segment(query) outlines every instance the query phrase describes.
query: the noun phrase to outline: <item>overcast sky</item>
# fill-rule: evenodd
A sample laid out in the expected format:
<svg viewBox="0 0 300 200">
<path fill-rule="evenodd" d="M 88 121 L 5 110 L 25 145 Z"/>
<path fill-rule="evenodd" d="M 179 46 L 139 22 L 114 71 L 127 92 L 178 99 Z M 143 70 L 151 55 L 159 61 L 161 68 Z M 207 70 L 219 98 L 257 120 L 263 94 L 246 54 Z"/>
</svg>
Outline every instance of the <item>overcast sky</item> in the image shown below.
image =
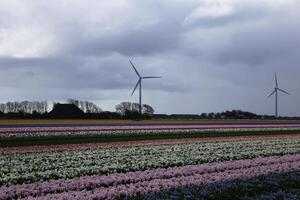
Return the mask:
<svg viewBox="0 0 300 200">
<path fill-rule="evenodd" d="M 157 113 L 187 113 L 220 112 L 225 110 L 240 109 L 262 114 L 274 114 L 274 98 L 267 98 L 275 86 L 274 73 L 277 73 L 280 87 L 293 95 L 279 94 L 279 111 L 281 115 L 300 116 L 300 0 L 294 0 L 88 0 L 0 0 L 0 101 L 42 100 L 63 101 L 69 98 L 95 101 L 103 110 L 114 110 L 115 105 L 122 101 L 138 101 L 138 93 L 130 96 L 137 79 L 136 75 L 129 63 L 128 58 L 132 60 L 142 75 L 161 75 L 162 79 L 147 80 L 143 81 L 143 103 L 152 105 Z"/>
</svg>

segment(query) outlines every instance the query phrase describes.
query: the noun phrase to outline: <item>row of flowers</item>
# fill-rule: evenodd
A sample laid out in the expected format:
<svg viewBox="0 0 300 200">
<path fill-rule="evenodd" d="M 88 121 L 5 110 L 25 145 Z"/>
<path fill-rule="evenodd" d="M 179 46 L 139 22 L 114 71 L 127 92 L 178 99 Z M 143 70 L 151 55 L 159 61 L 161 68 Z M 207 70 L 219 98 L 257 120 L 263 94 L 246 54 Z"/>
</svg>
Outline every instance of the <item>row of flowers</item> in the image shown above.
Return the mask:
<svg viewBox="0 0 300 200">
<path fill-rule="evenodd" d="M 198 185 L 190 187 L 178 187 L 174 189 L 167 191 L 162 191 L 158 193 L 152 193 L 144 195 L 139 195 L 133 199 L 162 200 L 187 199 L 191 200 L 198 199 L 230 199 L 253 200 L 277 200 L 282 199 L 295 200 L 299 200 L 300 195 L 300 191 L 299 187 L 300 183 L 300 170 L 297 166 L 294 171 L 287 171 L 289 172 L 279 171 L 273 172 L 253 177 L 241 177 L 236 179 L 232 179 L 227 181 L 214 182 L 203 185 Z"/>
<path fill-rule="evenodd" d="M 6 138 L 27 137 L 53 136 L 107 136 L 138 135 L 151 135 L 174 134 L 185 134 L 208 133 L 206 134 L 215 133 L 238 132 L 253 132 L 262 131 L 260 132 L 269 131 L 285 131 L 300 130 L 300 127 L 270 127 L 236 128 L 229 127 L 227 128 L 199 128 L 183 127 L 181 128 L 172 128 L 150 129 L 125 129 L 121 130 L 117 129 L 108 129 L 110 130 L 96 129 L 76 130 L 76 128 L 73 130 L 68 129 L 54 130 L 46 129 L 48 130 L 31 131 L 27 130 L 17 131 L 0 131 L 0 138 Z"/>
<path fill-rule="evenodd" d="M 210 142 L 233 141 L 244 141 L 265 140 L 285 138 L 300 138 L 300 133 L 298 134 L 292 134 L 260 135 L 248 135 L 229 137 L 225 136 L 213 137 L 201 137 L 193 138 L 171 139 L 161 139 L 149 140 L 129 141 L 111 142 L 91 143 L 77 144 L 73 144 L 41 145 L 30 146 L 8 147 L 0 147 L 0 154 L 30 153 L 45 152 L 61 151 L 68 150 L 101 149 L 105 149 L 119 147 L 141 146 L 150 145 L 176 144 L 186 143 L 203 142 Z"/>
<path fill-rule="evenodd" d="M 76 178 L 77 179 L 51 181 L 5 187 L 0 187 L 0 199 L 15 199 L 19 198 L 34 199 L 112 199 L 123 198 L 123 199 L 135 197 L 147 196 L 152 199 L 167 199 L 180 193 L 187 197 L 191 197 L 193 191 L 195 196 L 200 194 L 194 191 L 201 186 L 201 189 L 211 183 L 221 183 L 228 180 L 225 187 L 230 186 L 230 182 L 236 181 L 236 179 L 256 177 L 270 173 L 285 173 L 300 170 L 300 154 L 294 155 L 277 156 L 265 158 L 259 158 L 251 160 L 227 161 L 228 162 L 206 164 L 190 166 L 176 167 L 164 169 L 159 169 L 143 171 L 131 172 L 124 174 L 116 174 L 105 176 L 92 176 Z M 169 194 L 167 196 L 162 194 Z"/>
<path fill-rule="evenodd" d="M 96 126 L 86 125 L 88 126 L 63 126 L 37 127 L 39 126 L 31 127 L 10 127 L 8 128 L 4 127 L 0 127 L 0 132 L 45 132 L 74 131 L 84 131 L 115 130 L 158 130 L 167 129 L 165 130 L 174 129 L 203 129 L 234 128 L 300 128 L 300 124 L 188 124 L 182 125 L 175 124 L 171 125 L 128 125 L 116 126 L 118 125 L 112 126 L 108 125 Z"/>
<path fill-rule="evenodd" d="M 98 175 L 118 173 L 124 173 L 132 171 L 140 171 L 161 168 L 165 168 L 177 166 L 194 165 L 205 163 L 221 162 L 231 160 L 247 159 L 277 155 L 293 154 L 300 153 L 300 138 L 292 139 L 279 139 L 260 141 L 217 142 L 215 143 L 193 143 L 181 144 L 159 145 L 119 148 L 89 150 L 67 151 L 39 153 L 27 153 L 4 155 L 0 155 L 0 185 L 10 185 L 26 183 L 30 183 L 55 179 L 62 179 L 78 177 L 86 175 Z"/>
</svg>

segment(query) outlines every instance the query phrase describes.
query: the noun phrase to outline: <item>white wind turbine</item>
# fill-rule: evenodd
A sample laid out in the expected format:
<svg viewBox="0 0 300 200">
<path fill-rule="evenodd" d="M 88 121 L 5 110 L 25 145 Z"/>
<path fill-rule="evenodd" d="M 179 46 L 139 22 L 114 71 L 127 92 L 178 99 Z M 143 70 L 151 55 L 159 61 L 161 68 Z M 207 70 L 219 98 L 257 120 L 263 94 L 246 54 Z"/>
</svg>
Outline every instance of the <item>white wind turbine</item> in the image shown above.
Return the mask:
<svg viewBox="0 0 300 200">
<path fill-rule="evenodd" d="M 129 61 L 130 63 L 137 75 L 139 79 L 138 80 L 137 84 L 135 86 L 133 91 L 131 95 L 132 96 L 139 85 L 139 113 L 142 114 L 142 81 L 143 79 L 147 79 L 162 78 L 159 76 L 141 76 L 131 61 L 130 59 Z"/>
<path fill-rule="evenodd" d="M 283 90 L 278 87 L 278 82 L 277 77 L 275 72 L 275 87 L 273 91 L 268 97 L 271 97 L 275 92 L 275 116 L 277 119 L 278 115 L 278 91 L 282 92 L 286 94 L 290 95 L 289 93 Z"/>
</svg>

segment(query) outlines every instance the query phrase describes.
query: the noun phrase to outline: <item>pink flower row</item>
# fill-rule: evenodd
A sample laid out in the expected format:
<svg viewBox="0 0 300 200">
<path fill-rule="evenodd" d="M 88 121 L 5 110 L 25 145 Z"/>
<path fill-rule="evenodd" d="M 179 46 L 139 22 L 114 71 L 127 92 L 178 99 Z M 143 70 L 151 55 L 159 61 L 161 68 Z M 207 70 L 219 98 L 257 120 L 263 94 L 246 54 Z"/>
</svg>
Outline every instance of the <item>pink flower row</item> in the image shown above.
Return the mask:
<svg viewBox="0 0 300 200">
<path fill-rule="evenodd" d="M 59 180 L 5 187 L 0 187 L 0 199 L 7 199 L 23 197 L 27 197 L 27 199 L 95 199 L 113 199 L 123 197 L 131 197 L 136 195 L 164 191 L 179 187 L 190 187 L 214 182 L 231 180 L 243 177 L 249 178 L 273 172 L 287 172 L 295 170 L 300 170 L 300 154 L 294 155 L 276 156 L 264 158 L 258 158 L 251 160 L 227 161 L 227 162 L 188 166 L 143 171 L 131 172 L 124 174 L 114 174 L 106 176 L 88 176 L 67 180 Z"/>
<path fill-rule="evenodd" d="M 133 126 L 135 125 L 113 126 L 106 125 L 100 126 L 92 126 L 58 127 L 24 127 L 16 128 L 18 127 L 12 128 L 0 128 L 0 133 L 19 133 L 29 132 L 33 133 L 34 132 L 56 132 L 79 131 L 122 131 L 141 130 L 139 131 L 148 130 L 176 130 L 211 129 L 216 129 L 249 128 L 300 128 L 300 124 L 235 124 L 225 125 L 227 124 L 207 125 L 201 124 L 199 125 L 143 125 Z"/>
<path fill-rule="evenodd" d="M 26 153 L 50 152 L 52 151 L 73 150 L 96 149 L 104 149 L 118 147 L 136 146 L 151 145 L 174 144 L 188 143 L 197 142 L 204 142 L 237 141 L 247 141 L 262 140 L 288 138 L 300 138 L 300 134 L 284 134 L 282 135 L 268 135 L 246 136 L 242 136 L 220 137 L 206 137 L 202 138 L 180 139 L 167 139 L 135 141 L 117 142 L 98 143 L 78 144 L 74 144 L 52 145 L 30 146 L 16 147 L 0 147 L 0 154 L 5 154 Z"/>
</svg>

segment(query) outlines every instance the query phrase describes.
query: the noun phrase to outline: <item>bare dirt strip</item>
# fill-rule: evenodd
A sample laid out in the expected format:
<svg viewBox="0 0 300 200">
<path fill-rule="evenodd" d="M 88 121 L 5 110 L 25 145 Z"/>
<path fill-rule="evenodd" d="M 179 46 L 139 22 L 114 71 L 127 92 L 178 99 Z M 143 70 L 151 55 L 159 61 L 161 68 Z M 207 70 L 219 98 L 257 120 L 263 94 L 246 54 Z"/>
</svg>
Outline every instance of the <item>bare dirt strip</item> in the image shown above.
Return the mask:
<svg viewBox="0 0 300 200">
<path fill-rule="evenodd" d="M 271 135 L 249 136 L 242 136 L 220 137 L 207 137 L 201 138 L 179 139 L 160 139 L 154 140 L 132 141 L 120 142 L 98 143 L 76 144 L 53 145 L 35 146 L 13 147 L 6 147 L 0 148 L 0 154 L 28 153 L 50 152 L 55 151 L 74 150 L 97 149 L 117 148 L 122 147 L 140 146 L 149 145 L 175 144 L 187 143 L 200 142 L 214 142 L 237 141 L 247 141 L 264 140 L 290 138 L 300 138 L 300 133 L 298 134 L 293 134 Z"/>
</svg>

